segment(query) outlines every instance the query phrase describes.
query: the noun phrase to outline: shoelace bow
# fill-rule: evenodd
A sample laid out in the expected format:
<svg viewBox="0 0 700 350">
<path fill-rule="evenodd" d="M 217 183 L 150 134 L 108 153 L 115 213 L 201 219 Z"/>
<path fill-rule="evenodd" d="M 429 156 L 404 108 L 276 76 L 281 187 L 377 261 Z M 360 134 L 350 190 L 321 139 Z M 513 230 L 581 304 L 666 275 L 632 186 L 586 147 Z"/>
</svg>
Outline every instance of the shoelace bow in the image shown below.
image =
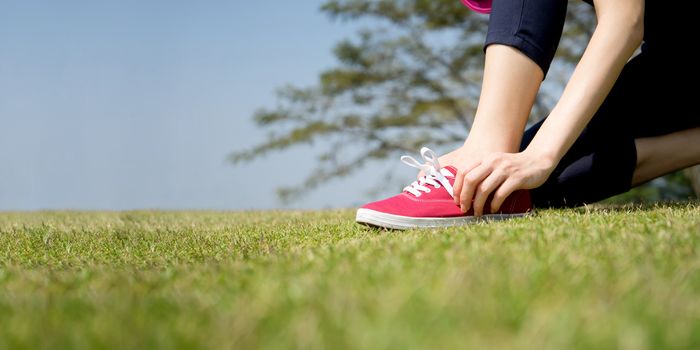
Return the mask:
<svg viewBox="0 0 700 350">
<path fill-rule="evenodd" d="M 423 192 L 427 193 L 432 192 L 430 188 L 425 185 L 429 185 L 437 189 L 444 186 L 448 193 L 454 198 L 453 189 L 451 184 L 442 171 L 443 170 L 449 173 L 446 169 L 442 169 L 439 163 L 437 153 L 426 147 L 421 148 L 421 155 L 425 163 L 420 164 L 417 160 L 410 156 L 403 155 L 400 160 L 405 164 L 423 171 L 426 174 L 403 189 L 403 190 L 412 194 L 418 198 Z"/>
</svg>

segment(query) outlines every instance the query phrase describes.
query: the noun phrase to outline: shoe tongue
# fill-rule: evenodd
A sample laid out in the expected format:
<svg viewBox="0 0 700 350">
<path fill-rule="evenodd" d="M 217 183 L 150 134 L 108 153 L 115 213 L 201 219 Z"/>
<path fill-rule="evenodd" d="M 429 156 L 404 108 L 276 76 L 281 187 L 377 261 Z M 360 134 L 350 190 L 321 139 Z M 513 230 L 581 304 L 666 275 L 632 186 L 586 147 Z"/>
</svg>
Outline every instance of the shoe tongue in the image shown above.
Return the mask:
<svg viewBox="0 0 700 350">
<path fill-rule="evenodd" d="M 451 166 L 441 167 L 440 171 L 445 177 L 449 178 L 453 178 L 456 176 L 457 170 L 455 167 Z"/>
</svg>

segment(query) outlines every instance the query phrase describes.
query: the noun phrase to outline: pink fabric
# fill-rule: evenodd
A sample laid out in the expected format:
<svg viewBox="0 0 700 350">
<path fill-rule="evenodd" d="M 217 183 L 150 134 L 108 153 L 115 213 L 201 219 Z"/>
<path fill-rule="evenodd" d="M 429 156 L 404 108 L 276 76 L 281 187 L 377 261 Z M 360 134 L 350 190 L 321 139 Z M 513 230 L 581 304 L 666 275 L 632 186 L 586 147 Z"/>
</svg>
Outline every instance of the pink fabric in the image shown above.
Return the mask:
<svg viewBox="0 0 700 350">
<path fill-rule="evenodd" d="M 444 187 L 437 189 L 430 185 L 424 185 L 432 190 L 428 193 L 422 192 L 419 198 L 407 192 L 382 200 L 365 205 L 362 208 L 373 210 L 389 214 L 413 217 L 445 217 L 468 216 L 474 215 L 472 208 L 465 214 L 462 213 L 459 206 L 455 204 L 453 199 Z M 532 209 L 531 199 L 527 190 L 520 190 L 515 192 L 505 200 L 498 213 L 501 214 L 511 214 L 524 213 Z M 485 214 L 490 214 L 490 198 L 484 208 Z M 457 171 L 453 166 L 444 167 L 452 173 L 456 175 Z M 450 184 L 454 185 L 454 177 L 447 177 Z"/>
<path fill-rule="evenodd" d="M 461 0 L 464 5 L 468 7 L 474 11 L 485 14 L 487 14 L 491 12 L 492 4 L 492 0 Z"/>
</svg>

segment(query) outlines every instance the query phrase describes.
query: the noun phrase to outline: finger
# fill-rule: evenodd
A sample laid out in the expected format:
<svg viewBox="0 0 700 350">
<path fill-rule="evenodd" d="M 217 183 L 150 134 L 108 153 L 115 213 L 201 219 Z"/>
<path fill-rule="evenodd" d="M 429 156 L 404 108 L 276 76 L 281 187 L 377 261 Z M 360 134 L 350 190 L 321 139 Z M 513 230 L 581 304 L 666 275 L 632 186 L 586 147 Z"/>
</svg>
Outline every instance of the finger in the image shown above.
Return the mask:
<svg viewBox="0 0 700 350">
<path fill-rule="evenodd" d="M 484 214 L 484 210 L 485 204 L 490 194 L 500 186 L 506 179 L 505 174 L 498 172 L 494 171 L 485 179 L 479 185 L 476 190 L 473 203 L 474 216 L 480 216 Z"/>
<path fill-rule="evenodd" d="M 478 166 L 481 162 L 475 162 L 467 164 L 467 166 L 457 170 L 457 174 L 455 174 L 455 181 L 453 185 L 453 192 L 455 204 L 458 205 L 460 204 L 460 196 L 463 184 L 464 184 L 464 178 L 466 174 Z"/>
<path fill-rule="evenodd" d="M 520 187 L 520 181 L 511 177 L 506 179 L 495 192 L 493 197 L 491 201 L 491 213 L 495 213 L 499 211 L 502 205 L 507 198 L 516 190 Z"/>
<path fill-rule="evenodd" d="M 491 168 L 487 166 L 482 164 L 471 171 L 464 176 L 464 181 L 460 195 L 461 212 L 466 213 L 471 207 L 472 201 L 476 188 L 491 172 Z"/>
<path fill-rule="evenodd" d="M 455 180 L 453 184 L 453 195 L 454 201 L 456 205 L 459 205 L 460 201 L 460 196 L 464 180 L 464 177 L 466 173 L 460 170 L 458 170 L 456 175 L 455 173 Z"/>
</svg>

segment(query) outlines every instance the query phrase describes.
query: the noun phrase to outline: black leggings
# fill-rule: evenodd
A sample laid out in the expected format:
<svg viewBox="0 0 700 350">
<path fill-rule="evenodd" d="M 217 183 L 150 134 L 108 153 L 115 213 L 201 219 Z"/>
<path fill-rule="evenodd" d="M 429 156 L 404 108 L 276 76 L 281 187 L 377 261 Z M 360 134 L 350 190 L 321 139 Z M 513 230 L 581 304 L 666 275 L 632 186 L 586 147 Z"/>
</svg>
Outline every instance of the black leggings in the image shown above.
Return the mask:
<svg viewBox="0 0 700 350">
<path fill-rule="evenodd" d="M 683 14 L 667 14 L 656 10 L 656 1 L 646 0 L 645 41 L 641 54 L 628 62 L 607 98 L 568 152 L 564 156 L 545 184 L 531 192 L 535 207 L 570 207 L 598 201 L 629 190 L 637 158 L 635 139 L 663 135 L 700 126 L 700 114 L 696 111 L 700 102 L 692 100 L 697 96 L 697 88 L 690 90 L 684 87 L 698 85 L 697 58 L 691 57 L 678 46 L 695 41 L 699 32 L 682 18 Z M 494 0 L 486 44 L 504 44 L 518 49 L 540 66 L 546 74 L 559 42 L 566 14 L 567 0 Z M 544 121 L 540 121 L 526 131 L 520 149 L 526 148 Z"/>
</svg>

